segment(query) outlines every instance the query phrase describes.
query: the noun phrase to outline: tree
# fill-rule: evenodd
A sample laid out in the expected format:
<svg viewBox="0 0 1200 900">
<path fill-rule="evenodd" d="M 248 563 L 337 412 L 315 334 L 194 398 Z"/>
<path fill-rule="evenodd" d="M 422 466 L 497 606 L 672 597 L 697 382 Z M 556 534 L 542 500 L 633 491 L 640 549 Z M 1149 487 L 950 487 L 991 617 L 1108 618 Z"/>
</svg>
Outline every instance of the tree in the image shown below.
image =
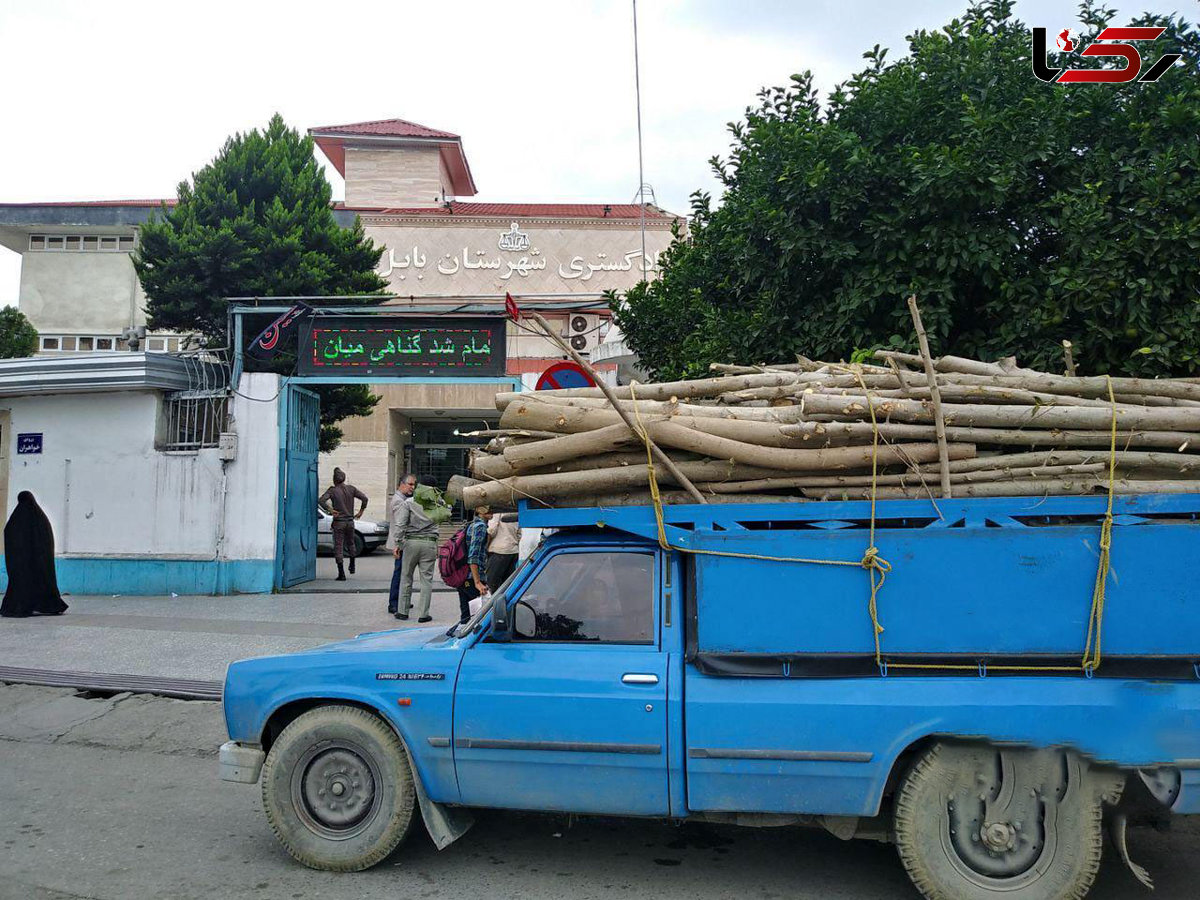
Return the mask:
<svg viewBox="0 0 1200 900">
<path fill-rule="evenodd" d="M 23 313 L 18 308 L 9 306 L 0 308 L 0 358 L 6 359 L 32 356 L 38 349 L 38 332 Z"/>
<path fill-rule="evenodd" d="M 276 114 L 262 133 L 256 129 L 229 138 L 215 160 L 178 186 L 178 202 L 142 227 L 133 264 L 147 296 L 146 311 L 150 327 L 200 333 L 212 347 L 226 345 L 228 297 L 338 296 L 343 304 L 349 295 L 380 294 L 387 286 L 374 270 L 383 250 L 366 238 L 359 220 L 349 230 L 338 226 L 331 208 L 332 189 L 314 158 L 312 138 L 302 137 Z M 367 415 L 378 401 L 364 385 L 321 386 L 321 449 L 326 452 L 337 447 L 342 431 L 333 423 L 348 416 Z M 286 348 L 273 368 L 290 372 L 295 360 L 294 346 Z M 246 341 L 254 339 L 253 320 L 248 321 Z"/>
<path fill-rule="evenodd" d="M 731 124 L 732 156 L 712 162 L 725 191 L 718 209 L 704 193 L 694 194 L 689 234 L 666 253 L 660 279 L 615 298 L 617 322 L 646 367 L 661 378 L 701 374 L 712 361 L 784 361 L 796 354 L 837 359 L 863 348 L 915 349 L 904 299 L 916 292 L 935 351 L 993 359 L 1015 354 L 1022 365 L 1061 368 L 1061 339 L 1071 339 L 1084 371 L 1145 375 L 1200 375 L 1200 87 L 1200 32 L 1178 17 L 1145 16 L 1131 24 L 1166 26 L 1161 39 L 1139 43 L 1147 69 L 1165 52 L 1184 57 L 1156 83 L 1058 85 L 1041 82 L 1031 73 L 1031 30 L 1012 18 L 1010 0 L 987 0 L 938 31 L 910 35 L 909 56 L 889 64 L 878 46 L 864 54 L 868 66 L 819 103 L 810 72 L 793 76 L 791 85 L 763 90 L 743 122 Z M 1070 54 L 1056 52 L 1051 34 L 1052 67 L 1098 67 L 1107 61 L 1079 55 L 1114 14 L 1087 1 L 1080 10 L 1089 29 Z"/>
</svg>

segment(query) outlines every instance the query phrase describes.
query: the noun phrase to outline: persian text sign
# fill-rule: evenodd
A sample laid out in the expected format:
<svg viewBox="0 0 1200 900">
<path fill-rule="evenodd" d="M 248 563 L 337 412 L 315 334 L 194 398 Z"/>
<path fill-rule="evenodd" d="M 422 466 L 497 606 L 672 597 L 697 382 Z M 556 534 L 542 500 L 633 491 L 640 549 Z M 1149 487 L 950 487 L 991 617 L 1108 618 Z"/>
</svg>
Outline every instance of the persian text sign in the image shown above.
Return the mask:
<svg viewBox="0 0 1200 900">
<path fill-rule="evenodd" d="M 361 317 L 331 317 L 319 316 L 307 323 L 300 342 L 299 373 L 304 374 L 343 374 L 350 375 L 462 377 L 467 376 L 499 376 L 505 374 L 506 355 L 505 348 L 506 322 L 500 317 L 478 318 L 377 316 Z"/>
</svg>

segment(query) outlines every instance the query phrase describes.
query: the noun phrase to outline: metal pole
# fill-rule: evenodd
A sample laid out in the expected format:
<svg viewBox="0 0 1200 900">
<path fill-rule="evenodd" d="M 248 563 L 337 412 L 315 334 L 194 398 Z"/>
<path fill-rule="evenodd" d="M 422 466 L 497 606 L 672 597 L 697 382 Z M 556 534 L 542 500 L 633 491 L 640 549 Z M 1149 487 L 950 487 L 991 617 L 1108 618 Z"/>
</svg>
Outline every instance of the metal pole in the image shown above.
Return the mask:
<svg viewBox="0 0 1200 900">
<path fill-rule="evenodd" d="M 635 73 L 635 89 L 637 128 L 639 193 L 641 250 L 641 257 L 643 280 L 647 280 L 647 264 L 645 234 L 645 186 L 643 160 L 642 125 L 640 91 L 640 68 L 638 46 L 637 11 L 637 0 L 632 0 Z"/>
</svg>

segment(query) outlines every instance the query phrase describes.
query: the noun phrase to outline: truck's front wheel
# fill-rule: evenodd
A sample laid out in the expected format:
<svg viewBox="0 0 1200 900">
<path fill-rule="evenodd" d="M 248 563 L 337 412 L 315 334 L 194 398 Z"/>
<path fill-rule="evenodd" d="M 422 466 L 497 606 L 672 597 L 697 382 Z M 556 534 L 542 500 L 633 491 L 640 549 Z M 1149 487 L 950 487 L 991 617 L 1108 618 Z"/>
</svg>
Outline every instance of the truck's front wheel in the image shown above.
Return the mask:
<svg viewBox="0 0 1200 900">
<path fill-rule="evenodd" d="M 414 817 L 415 792 L 410 765 L 403 744 L 389 726 L 374 715 L 359 708 L 331 704 L 301 714 L 283 730 L 271 748 L 262 773 L 263 805 L 270 825 L 289 854 L 310 868 L 334 871 L 360 871 L 383 860 L 406 837 Z"/>
<path fill-rule="evenodd" d="M 915 885 L 928 900 L 1075 900 L 1084 897 L 1093 882 L 1100 863 L 1102 803 L 1118 801 L 1123 780 L 1117 773 L 1092 768 L 1075 754 L 1062 751 L 1040 751 L 939 743 L 927 750 L 907 774 L 895 803 L 895 836 L 901 859 Z"/>
</svg>

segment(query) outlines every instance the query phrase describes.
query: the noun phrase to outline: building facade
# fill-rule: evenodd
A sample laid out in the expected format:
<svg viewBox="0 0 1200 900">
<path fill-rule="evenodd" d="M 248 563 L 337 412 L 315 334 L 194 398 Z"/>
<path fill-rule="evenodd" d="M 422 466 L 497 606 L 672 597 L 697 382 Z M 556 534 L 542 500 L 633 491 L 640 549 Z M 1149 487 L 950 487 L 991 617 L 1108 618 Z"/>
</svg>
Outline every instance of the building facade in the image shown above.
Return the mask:
<svg viewBox="0 0 1200 900">
<path fill-rule="evenodd" d="M 460 136 L 396 119 L 309 129 L 319 150 L 345 179 L 345 201 L 335 204 L 334 214 L 345 227 L 361 217 L 366 234 L 384 249 L 378 270 L 395 296 L 386 303 L 392 313 L 410 315 L 502 314 L 505 293 L 542 312 L 563 337 L 615 379 L 617 368 L 606 291 L 621 291 L 654 274 L 659 256 L 670 244 L 676 217 L 652 205 L 620 203 L 484 203 L 467 200 L 477 192 Z M 172 352 L 183 348 L 185 338 L 171 333 L 145 333 L 145 298 L 131 263 L 139 226 L 167 202 L 154 200 L 0 205 L 0 244 L 22 255 L 19 306 L 39 331 L 41 355 L 130 350 Z M 496 390 L 532 389 L 541 372 L 564 357 L 553 343 L 511 323 L 507 329 L 505 379 L 489 381 L 449 376 L 371 386 L 382 399 L 371 416 L 343 421 L 344 441 L 337 451 L 321 459 L 321 481 L 339 464 L 371 498 L 380 513 L 399 474 L 409 469 L 436 486 L 465 469 L 466 455 L 474 441 L 463 434 L 496 423 Z"/>
</svg>

